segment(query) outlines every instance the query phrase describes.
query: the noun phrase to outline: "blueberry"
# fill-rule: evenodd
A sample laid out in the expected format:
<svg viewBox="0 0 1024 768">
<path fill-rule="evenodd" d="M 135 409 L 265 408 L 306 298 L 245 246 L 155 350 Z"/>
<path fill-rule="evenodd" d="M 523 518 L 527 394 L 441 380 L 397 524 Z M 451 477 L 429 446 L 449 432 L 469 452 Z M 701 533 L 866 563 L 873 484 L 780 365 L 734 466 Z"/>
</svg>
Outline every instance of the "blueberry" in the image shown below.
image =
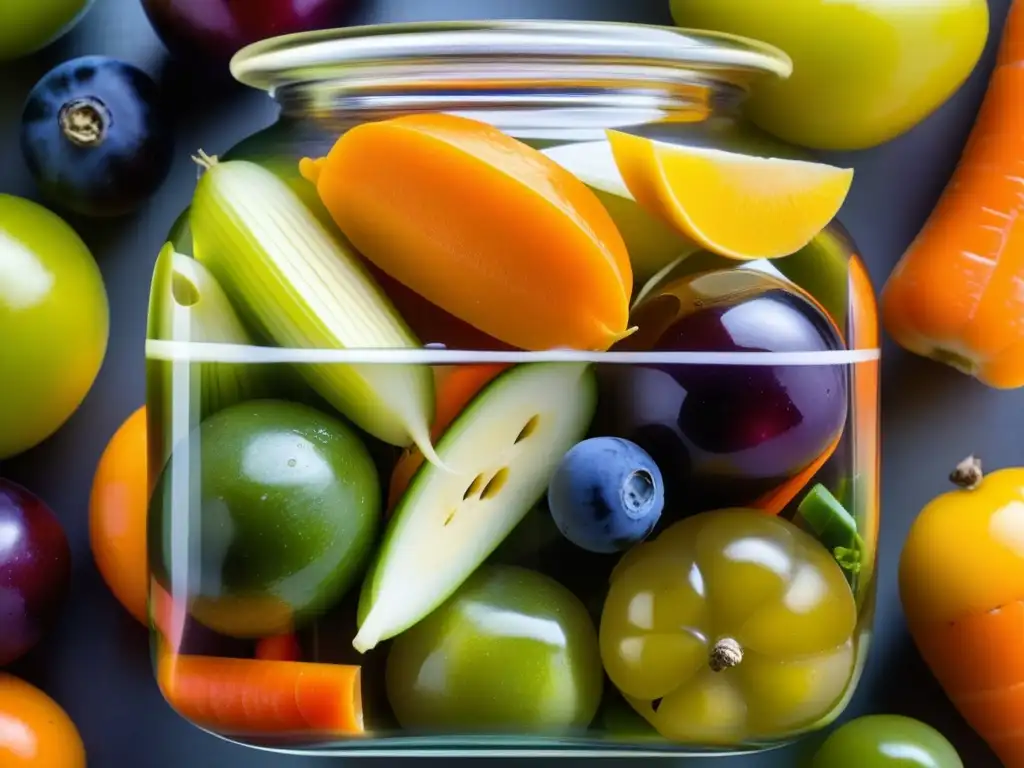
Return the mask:
<svg viewBox="0 0 1024 768">
<path fill-rule="evenodd" d="M 652 458 L 641 448 L 630 441 L 611 437 L 597 437 L 578 443 L 563 457 L 548 487 L 548 501 L 552 516 L 561 533 L 570 541 L 585 550 L 597 553 L 612 553 L 625 550 L 646 538 L 657 524 L 664 506 L 664 486 L 661 473 Z"/>
<path fill-rule="evenodd" d="M 86 56 L 67 61 L 48 72 L 31 90 L 23 110 L 20 135 L 21 149 L 28 167 L 45 198 L 57 205 L 86 216 L 119 216 L 135 210 L 153 194 L 169 174 L 173 152 L 173 134 L 170 117 L 160 101 L 158 86 L 147 74 L 131 64 L 104 56 Z"/>
</svg>

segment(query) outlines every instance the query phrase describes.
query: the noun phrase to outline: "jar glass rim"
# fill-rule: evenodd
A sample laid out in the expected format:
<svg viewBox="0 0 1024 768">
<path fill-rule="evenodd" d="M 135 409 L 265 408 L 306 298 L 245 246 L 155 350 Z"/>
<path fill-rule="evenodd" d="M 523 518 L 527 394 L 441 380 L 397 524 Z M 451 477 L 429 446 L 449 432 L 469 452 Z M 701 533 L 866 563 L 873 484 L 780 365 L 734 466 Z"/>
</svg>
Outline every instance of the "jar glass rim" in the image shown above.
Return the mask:
<svg viewBox="0 0 1024 768">
<path fill-rule="evenodd" d="M 415 66 L 417 62 L 447 62 L 466 67 L 476 61 L 520 63 L 563 63 L 642 67 L 647 71 L 696 70 L 709 79 L 736 80 L 738 74 L 751 77 L 766 75 L 786 79 L 792 74 L 793 63 L 785 52 L 767 43 L 721 32 L 620 22 L 549 20 L 502 20 L 490 21 L 387 23 L 299 33 L 271 38 L 247 46 L 236 53 L 230 66 L 233 77 L 244 85 L 273 92 L 278 88 L 299 83 L 344 80 L 348 74 L 363 76 L 367 69 Z"/>
</svg>

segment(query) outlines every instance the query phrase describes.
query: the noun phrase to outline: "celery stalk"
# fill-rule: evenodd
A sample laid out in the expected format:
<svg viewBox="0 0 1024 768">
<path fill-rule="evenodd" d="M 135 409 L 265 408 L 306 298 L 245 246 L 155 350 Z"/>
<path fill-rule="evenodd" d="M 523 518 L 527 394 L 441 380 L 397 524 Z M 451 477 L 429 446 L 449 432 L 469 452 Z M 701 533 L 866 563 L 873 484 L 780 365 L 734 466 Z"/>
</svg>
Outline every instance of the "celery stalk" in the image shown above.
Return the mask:
<svg viewBox="0 0 1024 768">
<path fill-rule="evenodd" d="M 202 154 L 196 161 L 205 167 L 192 201 L 191 220 L 195 257 L 213 273 L 249 324 L 280 347 L 305 349 L 418 348 L 422 346 L 341 233 L 327 228 L 284 181 L 255 163 L 239 160 L 221 162 Z M 397 364 L 333 364 L 301 364 L 298 371 L 325 400 L 366 432 L 387 443 L 405 448 L 414 442 L 432 464 L 438 462 L 428 433 L 434 410 L 433 375 L 430 366 Z"/>
<path fill-rule="evenodd" d="M 190 209 L 186 207 L 173 224 L 168 235 L 168 239 L 178 253 L 188 256 L 193 256 L 192 247 L 192 239 L 190 219 Z"/>
</svg>

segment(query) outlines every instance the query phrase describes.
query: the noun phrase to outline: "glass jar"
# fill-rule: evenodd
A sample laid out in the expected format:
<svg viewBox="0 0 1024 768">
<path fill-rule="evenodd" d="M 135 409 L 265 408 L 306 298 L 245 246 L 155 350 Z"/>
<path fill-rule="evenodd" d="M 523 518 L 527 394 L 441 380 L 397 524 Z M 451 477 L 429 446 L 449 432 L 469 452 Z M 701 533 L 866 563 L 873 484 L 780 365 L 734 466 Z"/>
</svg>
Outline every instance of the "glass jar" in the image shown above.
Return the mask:
<svg viewBox="0 0 1024 768">
<path fill-rule="evenodd" d="M 232 61 L 235 77 L 276 97 L 282 117 L 220 158 L 199 157 L 205 175 L 155 265 L 147 346 L 151 477 L 150 556 L 154 660 L 161 690 L 173 708 L 200 727 L 252 746 L 327 755 L 486 754 L 736 754 L 778 746 L 828 724 L 843 711 L 859 681 L 872 631 L 878 517 L 878 330 L 873 289 L 848 233 L 835 220 L 803 248 L 781 258 L 737 260 L 700 248 L 669 220 L 636 200 L 622 182 L 607 131 L 672 144 L 799 159 L 801 153 L 753 130 L 742 118 L 742 100 L 760 78 L 789 76 L 786 54 L 757 42 L 719 34 L 635 25 L 546 21 L 391 25 L 287 36 L 250 46 Z M 355 128 L 376 125 L 341 167 L 318 161 Z M 593 342 L 587 312 L 629 319 L 630 330 L 603 325 L 604 343 Z"/>
</svg>

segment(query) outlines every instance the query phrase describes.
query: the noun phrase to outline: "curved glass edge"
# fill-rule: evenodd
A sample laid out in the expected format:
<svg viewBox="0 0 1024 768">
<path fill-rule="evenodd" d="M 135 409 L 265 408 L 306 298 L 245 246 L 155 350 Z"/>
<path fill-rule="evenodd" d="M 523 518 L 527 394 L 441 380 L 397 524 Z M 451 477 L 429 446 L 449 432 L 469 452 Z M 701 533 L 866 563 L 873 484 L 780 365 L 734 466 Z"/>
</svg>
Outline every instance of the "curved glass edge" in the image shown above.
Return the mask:
<svg viewBox="0 0 1024 768">
<path fill-rule="evenodd" d="M 445 58 L 460 61 L 475 58 L 515 57 L 517 63 L 531 57 L 541 60 L 592 59 L 602 63 L 614 58 L 619 65 L 634 62 L 661 68 L 700 67 L 719 70 L 725 68 L 770 75 L 784 79 L 792 76 L 793 62 L 783 50 L 758 40 L 721 32 L 632 23 L 591 21 L 506 20 L 485 22 L 429 22 L 365 25 L 284 35 L 253 43 L 237 52 L 229 63 L 233 78 L 248 86 L 270 91 L 288 82 L 333 79 L 355 66 L 387 66 L 415 60 Z"/>
<path fill-rule="evenodd" d="M 640 744 L 632 746 L 618 742 L 606 745 L 588 740 L 579 741 L 553 739 L 546 741 L 523 739 L 521 743 L 513 744 L 506 740 L 465 739 L 459 740 L 434 738 L 408 739 L 402 745 L 386 746 L 386 740 L 379 740 L 362 745 L 351 743 L 341 746 L 320 746 L 306 749 L 255 745 L 244 742 L 238 742 L 217 733 L 200 728 L 205 732 L 229 743 L 238 744 L 267 753 L 308 757 L 367 757 L 436 758 L 452 757 L 493 759 L 580 758 L 704 758 L 749 756 L 786 748 L 795 742 L 788 741 L 740 750 L 698 751 L 684 745 L 665 744 L 656 748 Z"/>
</svg>

